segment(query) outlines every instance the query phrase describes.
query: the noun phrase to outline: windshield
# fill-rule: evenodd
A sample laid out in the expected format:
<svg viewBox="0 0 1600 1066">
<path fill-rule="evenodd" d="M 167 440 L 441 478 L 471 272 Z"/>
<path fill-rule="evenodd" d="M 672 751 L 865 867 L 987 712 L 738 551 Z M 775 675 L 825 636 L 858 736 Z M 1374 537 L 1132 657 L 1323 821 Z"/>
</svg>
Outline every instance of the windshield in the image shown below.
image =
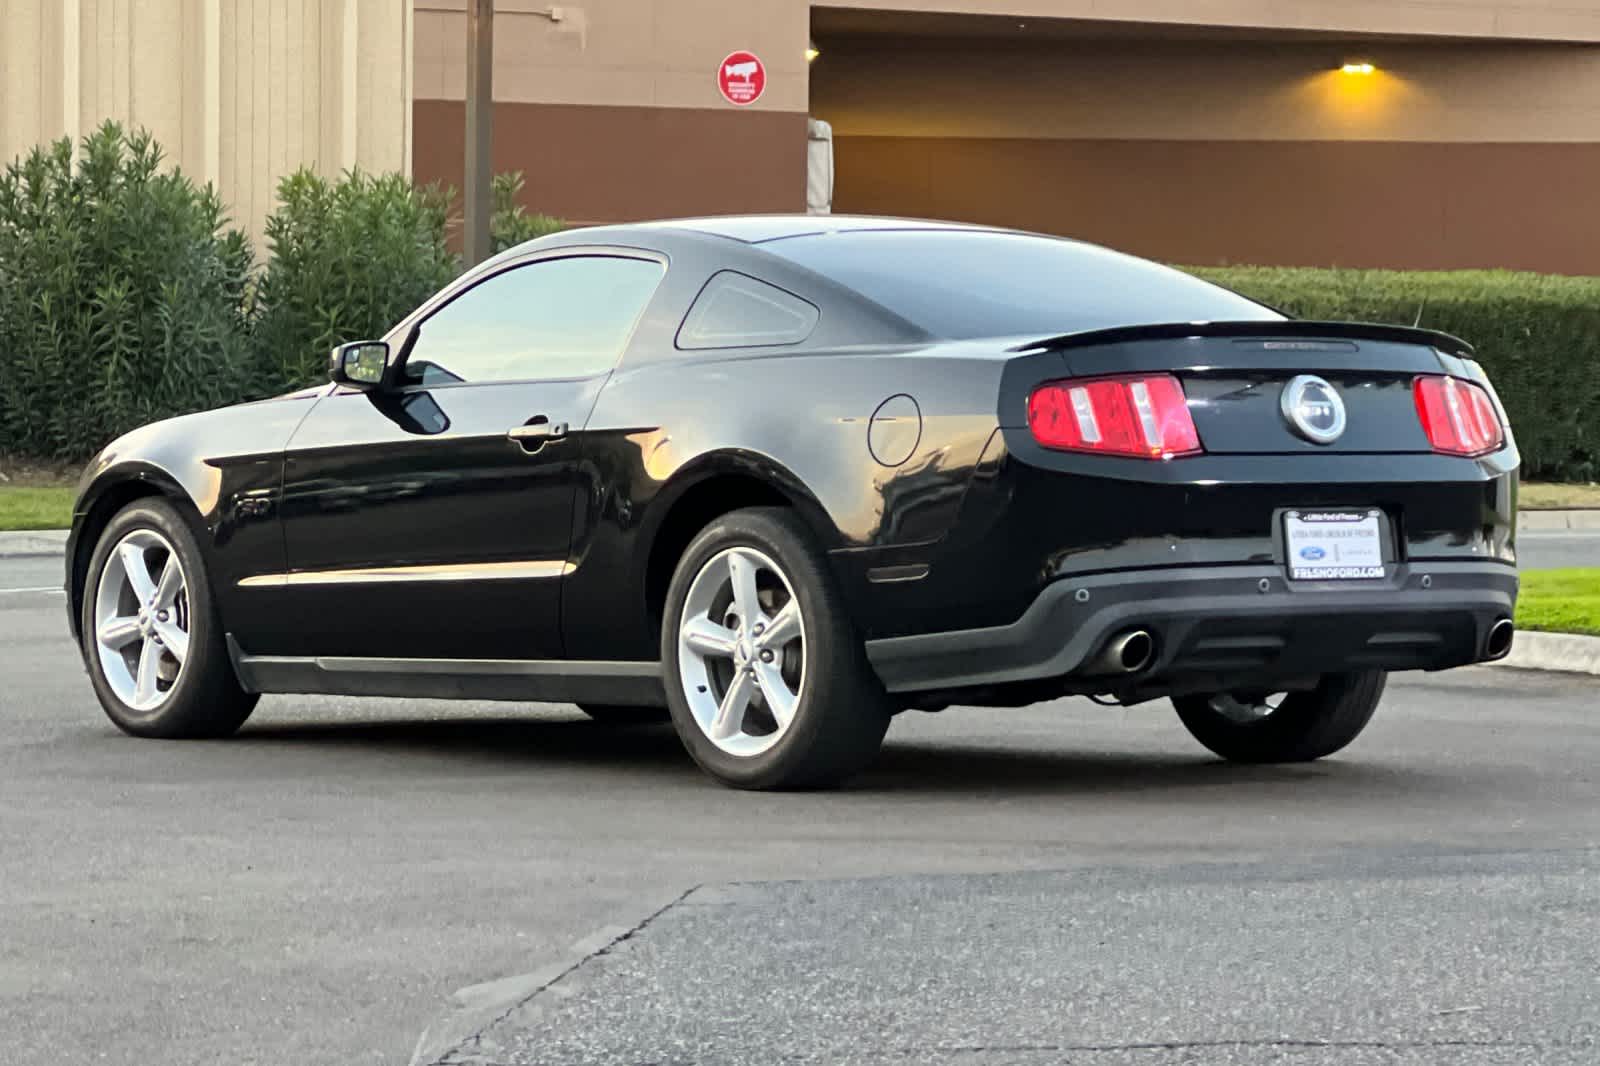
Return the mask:
<svg viewBox="0 0 1600 1066">
<path fill-rule="evenodd" d="M 1283 316 L 1260 304 L 1169 267 L 1085 243 L 1026 234 L 951 230 L 870 230 L 807 235 L 767 242 L 761 247 L 852 288 L 935 335 L 955 339 L 1018 335 L 1041 336 L 1141 324 L 1201 321 L 1279 321 Z"/>
</svg>

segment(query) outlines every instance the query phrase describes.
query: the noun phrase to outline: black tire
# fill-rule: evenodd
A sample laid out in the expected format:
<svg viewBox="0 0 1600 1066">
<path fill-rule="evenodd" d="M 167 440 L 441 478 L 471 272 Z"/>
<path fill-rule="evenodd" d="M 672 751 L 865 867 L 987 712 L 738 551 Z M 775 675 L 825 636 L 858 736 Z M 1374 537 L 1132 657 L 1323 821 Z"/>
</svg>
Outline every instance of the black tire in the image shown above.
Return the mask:
<svg viewBox="0 0 1600 1066">
<path fill-rule="evenodd" d="M 666 708 L 622 705 L 586 704 L 578 704 L 579 709 L 596 722 L 601 724 L 620 726 L 649 724 L 665 722 L 671 718 Z"/>
<path fill-rule="evenodd" d="M 824 555 L 797 517 L 783 508 L 751 508 L 732 512 L 715 519 L 693 540 L 679 560 L 669 588 L 662 625 L 663 674 L 670 712 L 682 742 L 702 769 L 723 784 L 742 789 L 790 789 L 833 787 L 864 769 L 880 749 L 891 711 L 883 688 L 867 662 L 862 645 L 835 585 Z M 788 577 L 805 622 L 805 677 L 789 728 L 773 746 L 757 755 L 741 756 L 722 751 L 702 730 L 689 707 L 680 673 L 678 631 L 690 585 L 703 566 L 717 554 L 731 547 L 753 548 L 775 561 Z"/>
<path fill-rule="evenodd" d="M 1368 724 L 1381 700 L 1387 678 L 1384 671 L 1368 670 L 1325 675 L 1315 689 L 1288 693 L 1276 709 L 1256 722 L 1236 722 L 1212 707 L 1210 695 L 1192 695 L 1172 699 L 1181 720 L 1195 739 L 1219 756 L 1234 762 L 1259 764 L 1313 761 L 1334 753 L 1351 743 Z"/>
<path fill-rule="evenodd" d="M 229 658 L 200 549 L 189 527 L 171 504 L 161 499 L 143 499 L 124 508 L 109 523 L 96 546 L 89 564 L 80 616 L 84 654 L 93 687 L 108 717 L 123 731 L 136 736 L 173 739 L 214 738 L 234 734 L 249 716 L 260 697 L 241 689 Z M 186 581 L 189 634 L 188 653 L 161 706 L 149 711 L 138 711 L 120 699 L 105 676 L 96 636 L 96 603 L 98 586 L 112 551 L 126 536 L 138 530 L 152 530 L 167 541 L 179 558 Z"/>
</svg>

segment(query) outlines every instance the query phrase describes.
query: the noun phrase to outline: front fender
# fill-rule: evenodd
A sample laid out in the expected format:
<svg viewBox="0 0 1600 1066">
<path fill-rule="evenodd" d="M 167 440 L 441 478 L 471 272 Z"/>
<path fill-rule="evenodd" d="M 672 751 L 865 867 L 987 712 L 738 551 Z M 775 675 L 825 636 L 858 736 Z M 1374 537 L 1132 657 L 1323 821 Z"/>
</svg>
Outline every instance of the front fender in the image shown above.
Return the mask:
<svg viewBox="0 0 1600 1066">
<path fill-rule="evenodd" d="M 174 502 L 202 545 L 206 543 L 203 522 L 196 509 L 193 498 L 171 471 L 145 460 L 113 461 L 103 452 L 85 471 L 80 480 L 64 557 L 69 626 L 75 639 L 81 637 L 81 608 L 89 562 L 102 530 L 123 507 L 140 498 L 159 497 Z"/>
<path fill-rule="evenodd" d="M 171 502 L 189 523 L 199 545 L 218 611 L 228 618 L 239 577 L 283 568 L 284 550 L 277 514 L 284 452 L 292 434 L 316 400 L 314 394 L 298 395 L 184 416 L 142 427 L 110 443 L 86 468 L 80 482 L 67 549 L 67 588 L 75 635 L 88 562 L 102 531 L 120 509 L 136 499 L 157 495 Z"/>
</svg>

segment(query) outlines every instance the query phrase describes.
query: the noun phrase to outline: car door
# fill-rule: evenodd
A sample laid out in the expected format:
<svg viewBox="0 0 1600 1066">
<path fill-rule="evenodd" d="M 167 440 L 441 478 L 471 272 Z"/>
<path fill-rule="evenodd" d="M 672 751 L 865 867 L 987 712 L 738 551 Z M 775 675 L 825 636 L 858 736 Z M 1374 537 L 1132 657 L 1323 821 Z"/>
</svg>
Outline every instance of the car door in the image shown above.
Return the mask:
<svg viewBox="0 0 1600 1066">
<path fill-rule="evenodd" d="M 455 294 L 412 327 L 387 389 L 371 392 L 337 390 L 319 402 L 292 437 L 286 454 L 282 516 L 288 572 L 283 576 L 275 654 L 428 659 L 555 659 L 563 656 L 559 612 L 561 579 L 568 570 L 574 495 L 579 484 L 583 424 L 666 268 L 648 255 L 568 254 L 509 265 Z"/>
</svg>

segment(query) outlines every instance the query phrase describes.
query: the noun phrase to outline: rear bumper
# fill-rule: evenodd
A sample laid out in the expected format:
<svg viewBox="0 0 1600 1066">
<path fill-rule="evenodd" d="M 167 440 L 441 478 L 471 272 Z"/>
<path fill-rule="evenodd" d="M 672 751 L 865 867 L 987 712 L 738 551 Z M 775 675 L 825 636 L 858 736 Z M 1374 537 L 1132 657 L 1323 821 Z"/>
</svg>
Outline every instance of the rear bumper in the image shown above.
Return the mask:
<svg viewBox="0 0 1600 1066">
<path fill-rule="evenodd" d="M 1519 580 L 1513 567 L 1496 562 L 1414 563 L 1396 565 L 1384 581 L 1347 585 L 1287 582 L 1281 567 L 1271 565 L 1158 569 L 1064 578 L 1047 586 L 1017 621 L 1003 626 L 868 640 L 866 654 L 890 693 L 962 690 L 1060 679 L 1066 691 L 1197 690 L 1222 680 L 1286 678 L 1363 668 L 1393 670 L 1449 668 L 1483 660 L 1490 626 L 1512 615 Z M 1153 661 L 1138 673 L 1102 677 L 1089 665 L 1114 637 L 1133 628 L 1147 629 L 1157 642 Z"/>
</svg>

